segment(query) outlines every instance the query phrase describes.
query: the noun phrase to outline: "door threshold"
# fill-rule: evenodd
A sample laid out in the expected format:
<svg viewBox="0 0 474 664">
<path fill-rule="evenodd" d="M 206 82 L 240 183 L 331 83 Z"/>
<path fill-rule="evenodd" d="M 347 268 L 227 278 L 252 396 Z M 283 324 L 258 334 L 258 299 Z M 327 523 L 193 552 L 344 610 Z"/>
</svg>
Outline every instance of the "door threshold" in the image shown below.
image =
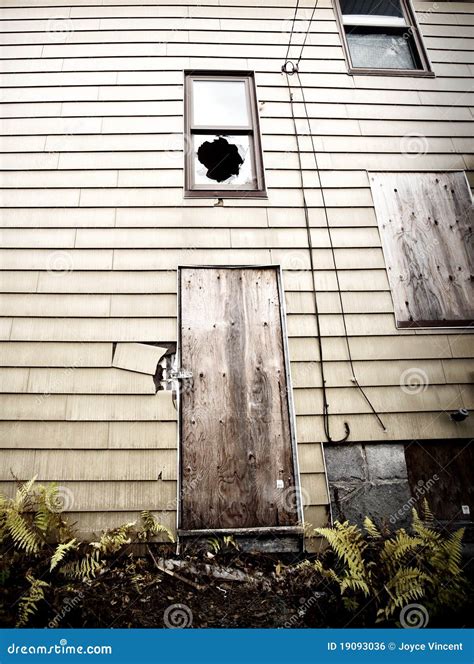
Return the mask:
<svg viewBox="0 0 474 664">
<path fill-rule="evenodd" d="M 192 530 L 184 529 L 178 529 L 178 535 L 184 537 L 194 536 L 227 535 L 235 534 L 238 535 L 278 535 L 292 534 L 297 535 L 303 535 L 305 529 L 301 526 L 273 526 L 271 527 L 230 528 L 219 528 L 197 529 Z"/>
<path fill-rule="evenodd" d="M 241 551 L 261 553 L 288 553 L 295 554 L 303 552 L 304 534 L 304 527 L 271 527 L 210 529 L 188 530 L 178 530 L 178 537 L 179 541 L 188 543 L 193 540 L 196 545 L 200 546 L 207 544 L 207 540 L 218 537 L 231 536 Z"/>
</svg>

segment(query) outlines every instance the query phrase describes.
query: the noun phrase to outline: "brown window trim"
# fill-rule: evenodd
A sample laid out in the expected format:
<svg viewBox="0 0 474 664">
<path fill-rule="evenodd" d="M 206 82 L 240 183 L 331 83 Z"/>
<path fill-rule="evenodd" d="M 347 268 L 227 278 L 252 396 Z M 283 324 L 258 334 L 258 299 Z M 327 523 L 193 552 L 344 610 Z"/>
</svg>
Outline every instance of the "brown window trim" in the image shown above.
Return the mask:
<svg viewBox="0 0 474 664">
<path fill-rule="evenodd" d="M 191 124 L 191 106 L 192 100 L 191 87 L 192 81 L 201 77 L 211 77 L 215 80 L 221 80 L 226 81 L 233 78 L 247 78 L 248 100 L 251 124 L 249 128 L 244 130 L 230 127 L 225 128 L 225 133 L 243 134 L 251 137 L 252 156 L 257 185 L 256 189 L 235 186 L 219 188 L 217 182 L 215 187 L 210 186 L 192 187 L 193 151 L 188 149 L 185 153 L 185 173 L 184 198 L 267 198 L 265 183 L 262 148 L 254 72 L 237 70 L 224 71 L 220 70 L 184 70 L 184 132 L 188 145 L 192 143 L 192 133 L 216 135 L 220 131 L 214 127 L 201 127 L 194 133 Z"/>
<path fill-rule="evenodd" d="M 425 47 L 423 41 L 416 14 L 411 5 L 410 0 L 400 0 L 403 12 L 414 42 L 420 62 L 423 68 L 421 69 L 385 69 L 353 67 L 348 43 L 339 0 L 334 0 L 334 6 L 338 27 L 342 42 L 345 58 L 347 65 L 349 74 L 354 75 L 366 75 L 405 76 L 434 78 L 435 76 Z"/>
</svg>

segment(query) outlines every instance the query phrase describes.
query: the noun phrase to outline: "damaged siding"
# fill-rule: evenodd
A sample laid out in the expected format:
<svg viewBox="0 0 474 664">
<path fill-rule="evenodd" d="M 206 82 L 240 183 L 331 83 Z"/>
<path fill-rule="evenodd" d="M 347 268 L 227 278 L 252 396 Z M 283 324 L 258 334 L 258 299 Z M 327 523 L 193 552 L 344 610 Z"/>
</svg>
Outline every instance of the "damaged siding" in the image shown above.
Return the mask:
<svg viewBox="0 0 474 664">
<path fill-rule="evenodd" d="M 320 526 L 326 522 L 328 501 L 321 446 L 323 435 L 321 382 L 309 258 L 294 132 L 285 77 L 281 74 L 295 3 L 279 0 L 196 4 L 90 3 L 59 0 L 3 0 L 4 105 L 2 171 L 3 195 L 1 268 L 2 340 L 0 458 L 1 487 L 12 486 L 12 473 L 21 479 L 56 480 L 67 487 L 71 510 L 85 531 L 130 521 L 140 509 L 151 509 L 170 528 L 176 523 L 176 416 L 169 394 L 154 395 L 153 377 L 112 367 L 113 343 L 176 342 L 176 269 L 178 264 L 282 264 L 287 303 L 289 340 L 306 521 Z M 461 332 L 397 330 L 367 171 L 466 170 L 472 183 L 472 92 L 466 92 L 472 73 L 473 3 L 414 3 L 436 78 L 348 76 L 332 5 L 320 0 L 300 68 L 318 156 L 355 367 L 359 381 L 382 416 L 388 432 L 384 434 L 351 379 L 338 300 L 333 258 L 299 92 L 294 96 L 309 211 L 332 434 L 338 439 L 349 421 L 352 442 L 463 438 L 473 434 L 473 418 L 456 425 L 439 412 L 473 406 L 469 382 L 473 369 L 472 336 Z M 255 69 L 268 199 L 233 199 L 216 208 L 214 199 L 183 199 L 183 69 Z M 307 22 L 300 23 L 293 43 L 302 44 Z M 308 19 L 313 2 L 302 0 L 299 7 Z M 421 376 L 421 389 L 408 389 L 412 377 Z M 293 46 L 289 57 L 298 56 L 300 46 Z"/>
</svg>

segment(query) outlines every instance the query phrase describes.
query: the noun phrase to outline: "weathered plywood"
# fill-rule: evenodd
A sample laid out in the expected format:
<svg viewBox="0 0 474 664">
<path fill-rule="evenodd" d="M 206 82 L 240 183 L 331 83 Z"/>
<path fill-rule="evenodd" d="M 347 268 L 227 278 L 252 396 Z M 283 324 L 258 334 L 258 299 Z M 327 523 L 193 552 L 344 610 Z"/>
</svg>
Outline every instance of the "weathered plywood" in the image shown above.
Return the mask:
<svg viewBox="0 0 474 664">
<path fill-rule="evenodd" d="M 474 256 L 472 241 L 473 212 L 471 194 L 463 173 L 413 173 L 409 175 L 389 173 L 372 173 L 370 179 L 386 260 L 397 322 L 402 326 L 417 324 L 468 325 L 474 318 L 474 301 L 471 280 L 471 274 Z"/>
<path fill-rule="evenodd" d="M 181 364 L 193 374 L 192 388 L 183 390 L 181 398 L 181 453 L 183 492 L 181 527 L 187 530 L 203 528 L 244 528 L 295 525 L 298 521 L 298 514 L 293 502 L 295 487 L 295 471 L 293 461 L 277 272 L 270 268 L 220 269 L 182 268 L 181 273 Z"/>
</svg>

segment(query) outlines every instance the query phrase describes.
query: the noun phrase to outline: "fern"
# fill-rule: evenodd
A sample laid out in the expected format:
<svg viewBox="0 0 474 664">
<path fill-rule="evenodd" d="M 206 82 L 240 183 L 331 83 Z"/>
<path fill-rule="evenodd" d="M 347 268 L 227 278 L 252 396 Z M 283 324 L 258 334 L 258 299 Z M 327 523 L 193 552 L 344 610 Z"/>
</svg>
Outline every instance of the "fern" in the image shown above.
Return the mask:
<svg viewBox="0 0 474 664">
<path fill-rule="evenodd" d="M 40 550 L 42 543 L 38 535 L 30 525 L 25 517 L 16 508 L 12 507 L 7 513 L 5 526 L 16 548 L 23 550 L 29 554 L 36 553 Z"/>
<path fill-rule="evenodd" d="M 380 539 L 381 535 L 380 531 L 378 530 L 373 522 L 369 517 L 365 517 L 363 524 L 366 531 L 369 535 L 375 539 Z"/>
<path fill-rule="evenodd" d="M 20 627 L 24 626 L 28 623 L 30 618 L 38 609 L 38 605 L 44 598 L 44 594 L 45 588 L 49 587 L 48 583 L 39 579 L 36 579 L 28 573 L 25 579 L 30 583 L 30 587 L 26 593 L 25 592 L 19 601 L 18 619 L 15 627 Z"/>
<path fill-rule="evenodd" d="M 60 572 L 67 578 L 72 579 L 85 580 L 89 580 L 95 577 L 105 564 L 103 560 L 100 559 L 100 551 L 97 549 L 91 553 L 87 553 L 80 559 L 67 563 L 60 568 Z"/>
<path fill-rule="evenodd" d="M 428 506 L 424 504 L 423 511 L 424 522 L 415 509 L 412 513 L 412 534 L 402 528 L 392 534 L 382 533 L 369 518 L 364 519 L 364 529 L 367 534 L 367 540 L 358 527 L 348 522 L 342 523 L 336 522 L 333 528 L 317 528 L 316 532 L 326 538 L 336 557 L 335 568 L 324 569 L 321 559 L 315 562 L 315 570 L 321 577 L 338 586 L 346 609 L 353 610 L 360 605 L 362 598 L 372 598 L 367 606 L 375 605 L 377 622 L 393 620 L 396 613 L 407 604 L 421 600 L 433 615 L 447 607 L 457 608 L 466 598 L 466 582 L 461 569 L 462 541 L 464 530 L 459 530 L 447 537 L 436 531 L 433 516 Z"/>
<path fill-rule="evenodd" d="M 50 571 L 56 568 L 59 563 L 63 561 L 63 560 L 71 550 L 75 550 L 78 548 L 78 544 L 76 538 L 74 538 L 66 543 L 60 543 L 56 548 L 51 558 L 50 563 Z"/>
<path fill-rule="evenodd" d="M 142 528 L 138 532 L 138 538 L 141 539 L 147 540 L 162 533 L 166 534 L 170 542 L 174 542 L 175 540 L 172 532 L 165 526 L 159 523 L 153 515 L 148 511 L 142 511 L 141 514 Z"/>
</svg>

